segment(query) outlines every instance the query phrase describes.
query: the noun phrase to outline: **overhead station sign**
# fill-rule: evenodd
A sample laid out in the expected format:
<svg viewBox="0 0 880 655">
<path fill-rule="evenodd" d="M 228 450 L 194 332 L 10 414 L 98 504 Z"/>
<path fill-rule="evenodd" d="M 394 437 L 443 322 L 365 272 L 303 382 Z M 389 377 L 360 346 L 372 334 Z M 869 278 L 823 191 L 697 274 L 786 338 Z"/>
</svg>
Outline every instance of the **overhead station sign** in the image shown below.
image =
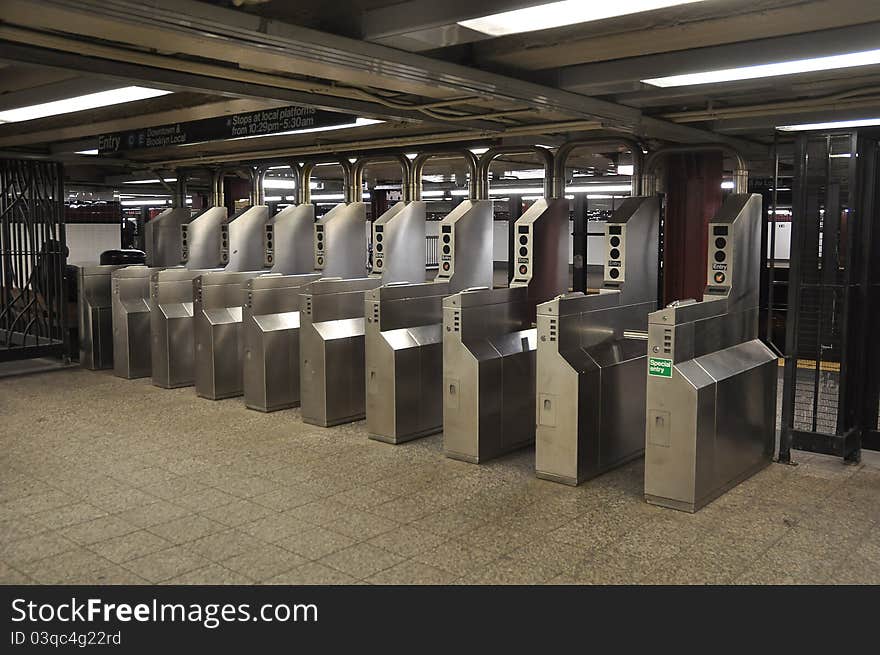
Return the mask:
<svg viewBox="0 0 880 655">
<path fill-rule="evenodd" d="M 285 107 L 249 112 L 101 135 L 98 139 L 98 154 L 108 154 L 131 150 L 167 147 L 213 141 L 278 134 L 296 131 L 356 124 L 356 116 L 294 105 Z"/>
</svg>

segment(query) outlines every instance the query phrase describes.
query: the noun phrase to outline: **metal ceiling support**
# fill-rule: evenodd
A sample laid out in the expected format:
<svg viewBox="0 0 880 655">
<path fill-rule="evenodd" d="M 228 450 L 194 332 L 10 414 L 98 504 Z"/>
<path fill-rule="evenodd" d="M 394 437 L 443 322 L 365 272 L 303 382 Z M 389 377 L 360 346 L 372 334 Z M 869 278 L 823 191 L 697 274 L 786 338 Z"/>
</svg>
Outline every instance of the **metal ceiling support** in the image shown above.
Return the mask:
<svg viewBox="0 0 880 655">
<path fill-rule="evenodd" d="M 356 86 L 368 85 L 400 92 L 436 97 L 445 94 L 474 95 L 506 105 L 524 104 L 535 109 L 567 113 L 575 117 L 596 118 L 621 127 L 634 126 L 641 114 L 640 110 L 515 78 L 409 53 L 379 45 L 326 33 L 259 16 L 186 0 L 156 0 L 146 4 L 132 0 L 52 0 L 35 13 L 32 3 L 25 0 L 5 0 L 4 5 L 4 22 L 37 30 L 77 34 L 82 37 L 107 39 L 108 34 L 134 48 L 152 48 L 163 42 L 169 50 L 190 56 L 227 62 L 232 57 L 242 69 L 294 71 L 298 74 Z"/>
<path fill-rule="evenodd" d="M 351 191 L 352 169 L 351 163 L 345 158 L 337 159 L 315 159 L 304 162 L 302 167 L 299 204 L 311 203 L 310 183 L 312 171 L 317 164 L 322 163 L 331 163 L 339 165 L 342 170 L 343 176 L 343 201 L 347 203 L 353 201 Z"/>
<path fill-rule="evenodd" d="M 212 178 L 212 195 L 211 204 L 215 207 L 220 207 L 224 205 L 223 174 L 223 168 L 219 167 L 214 172 Z"/>
<path fill-rule="evenodd" d="M 381 155 L 369 156 L 358 158 L 352 167 L 350 198 L 351 202 L 361 202 L 363 191 L 363 174 L 364 170 L 368 164 L 374 163 L 394 161 L 400 165 L 402 178 L 401 183 L 401 197 L 402 201 L 407 202 L 412 199 L 410 195 L 409 182 L 411 175 L 411 167 L 410 160 L 403 154 L 395 155 Z"/>
<path fill-rule="evenodd" d="M 185 169 L 178 169 L 176 172 L 176 185 L 175 192 L 172 198 L 174 207 L 186 207 L 187 185 L 186 174 Z"/>
<path fill-rule="evenodd" d="M 410 196 L 412 200 L 422 200 L 422 177 L 425 164 L 432 158 L 463 158 L 469 173 L 469 199 L 473 200 L 477 198 L 477 182 L 479 162 L 476 155 L 468 149 L 428 152 L 419 153 L 412 162 L 412 166 L 410 182 Z"/>
<path fill-rule="evenodd" d="M 661 161 L 670 154 L 719 151 L 735 160 L 734 179 L 734 193 L 741 194 L 747 193 L 749 172 L 745 157 L 737 150 L 725 144 L 717 143 L 709 143 L 707 144 L 681 145 L 664 147 L 649 154 L 644 163 L 644 169 L 642 185 L 642 192 L 650 196 L 658 191 L 656 176 L 656 171 Z"/>
<path fill-rule="evenodd" d="M 477 199 L 489 199 L 489 171 L 492 161 L 503 154 L 513 155 L 536 154 L 542 159 L 545 173 L 543 187 L 543 193 L 546 198 L 553 198 L 554 155 L 550 150 L 539 146 L 521 146 L 512 145 L 508 146 L 497 146 L 489 149 L 480 157 L 477 178 Z"/>
<path fill-rule="evenodd" d="M 623 145 L 631 150 L 633 157 L 633 172 L 631 178 L 632 189 L 630 194 L 634 197 L 641 195 L 641 176 L 643 161 L 643 145 L 636 141 L 622 137 L 610 139 L 597 137 L 593 139 L 581 139 L 564 143 L 556 150 L 553 171 L 553 196 L 559 198 L 565 197 L 566 173 L 566 164 L 570 155 L 574 150 L 584 147 L 595 148 L 599 146 L 611 146 L 616 147 Z"/>
<path fill-rule="evenodd" d="M 743 67 L 777 61 L 788 61 L 875 49 L 880 23 L 875 22 L 813 32 L 772 37 L 670 52 L 650 54 L 601 62 L 567 66 L 550 75 L 560 87 L 571 91 L 589 93 L 592 89 L 606 84 L 706 71 Z"/>
</svg>

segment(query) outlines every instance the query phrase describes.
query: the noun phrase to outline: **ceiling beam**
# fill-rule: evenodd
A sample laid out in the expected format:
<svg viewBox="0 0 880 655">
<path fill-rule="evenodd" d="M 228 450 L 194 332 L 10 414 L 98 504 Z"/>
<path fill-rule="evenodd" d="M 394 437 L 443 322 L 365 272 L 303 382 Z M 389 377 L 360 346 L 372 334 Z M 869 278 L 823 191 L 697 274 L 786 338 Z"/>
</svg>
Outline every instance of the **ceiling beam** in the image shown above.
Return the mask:
<svg viewBox="0 0 880 655">
<path fill-rule="evenodd" d="M 605 84 L 692 73 L 710 70 L 717 70 L 869 50 L 878 48 L 879 21 L 865 24 L 799 34 L 788 35 L 672 52 L 646 55 L 604 62 L 578 65 L 565 67 L 548 75 L 547 80 L 568 90 L 587 93 Z"/>
</svg>

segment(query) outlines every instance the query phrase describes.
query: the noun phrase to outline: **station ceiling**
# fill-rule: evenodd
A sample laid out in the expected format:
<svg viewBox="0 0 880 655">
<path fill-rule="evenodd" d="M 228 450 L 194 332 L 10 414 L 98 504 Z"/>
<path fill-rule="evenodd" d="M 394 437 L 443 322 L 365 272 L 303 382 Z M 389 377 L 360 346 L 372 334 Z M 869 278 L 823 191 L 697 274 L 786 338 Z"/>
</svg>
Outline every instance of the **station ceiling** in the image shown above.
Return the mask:
<svg viewBox="0 0 880 655">
<path fill-rule="evenodd" d="M 646 79 L 877 49 L 880 3 L 861 0 L 708 0 L 566 26 L 494 37 L 460 24 L 471 19 L 536 4 L 536 0 L 336 0 L 332 2 L 277 0 L 150 0 L 4 0 L 0 28 L 0 111 L 131 85 L 172 91 L 167 95 L 89 110 L 0 125 L 0 153 L 61 157 L 70 169 L 111 176 L 127 168 L 168 169 L 256 159 L 287 161 L 314 155 L 383 149 L 416 151 L 450 142 L 458 147 L 527 142 L 554 145 L 573 137 L 628 136 L 646 144 L 724 142 L 757 159 L 765 156 L 777 125 L 880 116 L 880 64 L 716 83 L 665 87 L 644 83 Z M 381 121 L 347 129 L 136 150 L 98 157 L 75 153 L 94 149 L 101 134 L 290 105 L 303 104 Z"/>
</svg>

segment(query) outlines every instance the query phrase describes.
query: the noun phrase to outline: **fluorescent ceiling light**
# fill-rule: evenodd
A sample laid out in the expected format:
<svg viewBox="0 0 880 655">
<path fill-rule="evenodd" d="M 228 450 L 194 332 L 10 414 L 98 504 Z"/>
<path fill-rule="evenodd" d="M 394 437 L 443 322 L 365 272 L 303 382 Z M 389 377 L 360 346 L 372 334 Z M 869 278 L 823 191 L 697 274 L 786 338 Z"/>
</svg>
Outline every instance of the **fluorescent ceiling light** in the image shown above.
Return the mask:
<svg viewBox="0 0 880 655">
<path fill-rule="evenodd" d="M 504 173 L 504 177 L 510 177 L 518 179 L 542 179 L 545 177 L 545 173 L 544 169 L 523 169 L 525 170 L 511 171 L 507 171 Z"/>
<path fill-rule="evenodd" d="M 88 150 L 76 151 L 75 155 L 76 154 L 85 155 L 98 155 L 98 149 L 90 149 Z"/>
<path fill-rule="evenodd" d="M 629 193 L 632 189 L 631 185 L 583 185 L 579 186 L 570 186 L 565 188 L 565 193 L 585 193 L 589 192 L 602 193 Z"/>
<path fill-rule="evenodd" d="M 634 171 L 634 165 L 618 165 L 616 170 L 618 175 L 632 175 Z"/>
<path fill-rule="evenodd" d="M 841 153 L 839 154 L 832 154 L 828 156 L 831 158 L 849 158 L 851 157 L 851 153 Z"/>
<path fill-rule="evenodd" d="M 483 147 L 479 148 L 471 148 L 470 151 L 474 154 L 478 156 L 482 155 L 483 154 L 489 150 L 489 148 L 487 147 Z"/>
<path fill-rule="evenodd" d="M 788 75 L 811 72 L 880 64 L 880 49 L 867 51 L 790 61 L 765 64 L 656 78 L 642 80 L 642 82 L 659 87 L 672 87 L 735 81 Z"/>
<path fill-rule="evenodd" d="M 456 197 L 460 197 L 467 196 L 471 193 L 470 192 L 469 190 L 461 189 L 455 189 L 450 192 L 450 196 Z"/>
<path fill-rule="evenodd" d="M 125 181 L 124 184 L 161 184 L 163 180 L 165 183 L 171 182 L 175 182 L 178 180 L 175 178 L 166 178 L 161 181 L 158 179 L 153 179 L 133 180 Z"/>
<path fill-rule="evenodd" d="M 294 189 L 298 187 L 295 180 L 288 178 L 265 178 L 263 184 L 263 188 L 284 189 Z M 323 188 L 323 184 L 315 181 L 309 181 L 310 189 L 316 189 Z"/>
<path fill-rule="evenodd" d="M 622 0 L 606 3 L 584 0 L 563 0 L 515 10 L 508 11 L 458 22 L 462 26 L 494 37 L 547 29 L 599 20 L 698 2 L 703 0 Z"/>
<path fill-rule="evenodd" d="M 880 125 L 880 118 L 873 118 L 869 119 L 863 119 L 829 122 L 806 124 L 800 124 L 781 126 L 776 127 L 777 130 L 786 131 L 803 131 L 820 130 L 842 128 L 857 127 L 876 126 Z"/>
<path fill-rule="evenodd" d="M 160 96 L 170 93 L 169 91 L 136 86 L 130 86 L 79 96 L 64 99 L 0 112 L 0 123 L 27 121 L 62 114 L 92 109 Z"/>
<path fill-rule="evenodd" d="M 338 193 L 340 194 L 315 194 L 310 196 L 310 201 L 343 201 L 345 198 L 344 194 Z M 363 199 L 370 199 L 370 193 L 363 193 L 362 196 Z"/>
<path fill-rule="evenodd" d="M 424 198 L 437 197 L 441 197 L 445 196 L 447 192 L 443 190 L 421 190 L 421 197 Z"/>
<path fill-rule="evenodd" d="M 732 181 L 723 181 L 720 185 L 722 189 L 734 189 L 734 182 Z"/>
</svg>

